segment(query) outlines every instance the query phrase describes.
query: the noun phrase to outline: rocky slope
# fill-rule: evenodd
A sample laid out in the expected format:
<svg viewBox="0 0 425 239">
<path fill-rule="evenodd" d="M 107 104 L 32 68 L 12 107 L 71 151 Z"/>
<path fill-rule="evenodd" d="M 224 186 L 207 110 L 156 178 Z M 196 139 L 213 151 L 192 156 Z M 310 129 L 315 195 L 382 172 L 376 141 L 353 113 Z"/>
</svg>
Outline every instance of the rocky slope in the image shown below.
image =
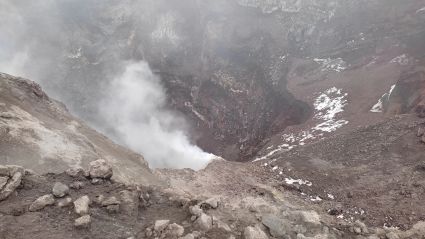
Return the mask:
<svg viewBox="0 0 425 239">
<path fill-rule="evenodd" d="M 80 120 L 72 116 L 64 105 L 48 97 L 37 83 L 24 79 L 0 73 L 0 164 L 17 164 L 40 173 L 47 173 L 62 172 L 70 167 L 87 167 L 89 162 L 101 158 L 105 159 L 113 165 L 115 172 L 115 178 L 128 183 L 133 182 L 152 184 L 159 183 L 153 175 L 142 156 L 116 144 L 101 134 L 92 129 Z"/>
<path fill-rule="evenodd" d="M 295 148 L 288 152 L 277 152 L 273 158 L 254 163 L 241 163 L 216 160 L 200 171 L 163 169 L 151 172 L 140 156 L 112 142 L 70 115 L 61 104 L 49 98 L 34 82 L 2 74 L 0 84 L 1 109 L 0 118 L 2 133 L 0 144 L 2 164 L 20 164 L 26 166 L 0 165 L 0 238 L 207 238 L 215 239 L 228 238 L 262 239 L 273 238 L 420 238 L 425 236 L 424 212 L 421 201 L 424 191 L 424 166 L 422 161 L 425 138 L 425 121 L 411 114 L 386 119 L 379 123 L 327 138 L 316 143 Z"/>
</svg>

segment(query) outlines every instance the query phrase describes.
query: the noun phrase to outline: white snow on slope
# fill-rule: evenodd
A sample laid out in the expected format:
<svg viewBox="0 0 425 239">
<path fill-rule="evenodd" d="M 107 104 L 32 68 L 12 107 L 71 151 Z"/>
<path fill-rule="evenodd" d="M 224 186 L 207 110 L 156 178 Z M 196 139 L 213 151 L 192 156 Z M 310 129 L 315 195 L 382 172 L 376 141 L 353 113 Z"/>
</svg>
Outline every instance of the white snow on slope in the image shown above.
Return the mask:
<svg viewBox="0 0 425 239">
<path fill-rule="evenodd" d="M 330 71 L 341 72 L 347 69 L 347 63 L 341 58 L 332 59 L 330 58 L 324 59 L 314 58 L 316 59 L 312 59 L 317 63 L 318 63 L 322 65 L 322 71 Z"/>
<path fill-rule="evenodd" d="M 394 58 L 389 62 L 392 63 L 398 64 L 404 66 L 409 64 L 409 59 L 407 55 L 405 54 L 398 56 Z"/>
<path fill-rule="evenodd" d="M 285 178 L 285 183 L 289 185 L 292 185 L 296 183 L 297 184 L 301 185 L 312 186 L 312 183 L 310 181 L 299 179 Z"/>
<path fill-rule="evenodd" d="M 385 93 L 372 108 L 370 111 L 370 112 L 377 113 L 382 113 L 384 109 L 384 103 L 388 102 L 396 86 L 395 84 L 393 85 L 392 85 L 389 91 L 390 92 Z"/>
<path fill-rule="evenodd" d="M 341 89 L 337 89 L 336 87 L 332 87 L 324 92 L 320 96 L 315 99 L 314 106 L 317 114 L 313 117 L 320 120 L 324 120 L 324 122 L 319 124 L 312 129 L 325 132 L 332 132 L 336 130 L 344 125 L 348 124 L 348 121 L 344 120 L 336 120 L 336 115 L 344 111 L 343 109 L 347 103 L 346 97 L 349 95 L 346 93 L 342 93 Z"/>
<path fill-rule="evenodd" d="M 341 91 L 343 90 L 333 87 L 319 94 L 313 103 L 315 112 L 313 118 L 319 122 L 310 129 L 295 133 L 285 134 L 281 136 L 283 143 L 277 146 L 267 148 L 267 150 L 272 150 L 264 156 L 256 159 L 255 161 L 263 160 L 269 158 L 279 152 L 288 151 L 299 145 L 305 145 L 309 140 L 323 137 L 325 133 L 333 132 L 349 123 L 347 120 L 341 119 L 337 119 L 337 116 L 344 111 L 344 107 L 348 104 L 347 98 L 348 94 Z"/>
</svg>

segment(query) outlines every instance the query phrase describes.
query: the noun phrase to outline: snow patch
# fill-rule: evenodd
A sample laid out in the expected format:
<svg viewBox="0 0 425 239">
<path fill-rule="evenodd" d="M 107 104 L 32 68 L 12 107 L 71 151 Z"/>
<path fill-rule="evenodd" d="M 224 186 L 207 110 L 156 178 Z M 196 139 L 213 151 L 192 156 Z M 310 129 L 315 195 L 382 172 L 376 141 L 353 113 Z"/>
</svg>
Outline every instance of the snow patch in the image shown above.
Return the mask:
<svg viewBox="0 0 425 239">
<path fill-rule="evenodd" d="M 370 111 L 370 112 L 377 113 L 382 113 L 384 110 L 384 103 L 387 103 L 389 100 L 396 86 L 396 84 L 395 84 L 393 85 L 392 85 L 389 91 L 389 92 L 386 93 L 382 95 L 382 96 L 378 101 L 372 108 Z"/>
<path fill-rule="evenodd" d="M 417 10 L 416 13 L 420 13 L 425 12 L 425 7 L 422 8 Z"/>
<path fill-rule="evenodd" d="M 68 58 L 71 59 L 78 59 L 82 57 L 82 49 L 81 47 L 79 48 L 75 50 L 74 50 L 67 55 Z"/>
<path fill-rule="evenodd" d="M 348 94 L 346 93 L 342 93 L 341 89 L 337 89 L 336 87 L 332 87 L 324 92 L 320 96 L 315 99 L 314 105 L 316 112 L 314 118 L 325 121 L 313 127 L 314 130 L 326 132 L 331 132 L 335 131 L 339 128 L 349 123 L 348 121 L 344 120 L 336 120 L 336 115 L 344 111 L 344 107 L 346 106 L 347 102 L 346 96 L 347 98 Z"/>
<path fill-rule="evenodd" d="M 318 196 L 315 197 L 310 197 L 310 200 L 313 202 L 321 202 L 322 200 L 323 199 Z"/>
<path fill-rule="evenodd" d="M 296 183 L 300 185 L 312 186 L 312 183 L 310 181 L 299 179 L 293 179 L 289 177 L 290 178 L 285 178 L 285 183 L 289 185 L 292 185 Z"/>
<path fill-rule="evenodd" d="M 341 72 L 347 69 L 347 63 L 341 58 L 332 59 L 330 58 L 324 59 L 317 58 L 313 59 L 315 62 L 322 65 L 322 67 L 321 71 L 330 71 Z"/>
<path fill-rule="evenodd" d="M 400 65 L 405 66 L 409 64 L 409 59 L 407 55 L 405 54 L 398 56 L 392 59 L 390 62 L 391 63 L 399 64 Z"/>
<path fill-rule="evenodd" d="M 274 148 L 268 147 L 267 150 L 272 150 L 264 156 L 256 159 L 255 161 L 263 160 L 268 158 L 279 152 L 283 152 L 288 151 L 300 145 L 305 145 L 310 140 L 323 137 L 325 133 L 333 132 L 349 123 L 349 121 L 342 119 L 337 119 L 337 116 L 344 111 L 344 107 L 348 104 L 347 98 L 348 94 L 341 91 L 343 90 L 335 87 L 332 87 L 319 94 L 314 102 L 315 113 L 313 119 L 320 121 L 309 130 L 304 130 L 300 132 L 296 133 L 284 134 L 281 136 L 283 143 Z"/>
</svg>

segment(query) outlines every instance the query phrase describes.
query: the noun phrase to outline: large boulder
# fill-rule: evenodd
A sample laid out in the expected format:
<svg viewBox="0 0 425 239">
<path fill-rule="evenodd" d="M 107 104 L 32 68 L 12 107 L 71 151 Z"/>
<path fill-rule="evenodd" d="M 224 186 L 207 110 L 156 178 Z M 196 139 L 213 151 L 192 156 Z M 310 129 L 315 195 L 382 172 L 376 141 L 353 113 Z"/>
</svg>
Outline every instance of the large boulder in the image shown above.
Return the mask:
<svg viewBox="0 0 425 239">
<path fill-rule="evenodd" d="M 113 173 L 112 167 L 103 159 L 101 159 L 94 161 L 90 162 L 89 167 L 89 173 L 90 177 L 95 178 L 97 178 L 108 179 L 112 177 Z"/>
</svg>

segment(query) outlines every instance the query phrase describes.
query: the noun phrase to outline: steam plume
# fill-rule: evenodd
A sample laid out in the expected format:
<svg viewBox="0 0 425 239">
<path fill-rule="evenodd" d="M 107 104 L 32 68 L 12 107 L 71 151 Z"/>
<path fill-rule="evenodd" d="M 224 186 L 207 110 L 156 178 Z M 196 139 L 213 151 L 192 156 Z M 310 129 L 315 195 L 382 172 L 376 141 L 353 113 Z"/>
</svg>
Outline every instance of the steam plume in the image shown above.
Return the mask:
<svg viewBox="0 0 425 239">
<path fill-rule="evenodd" d="M 183 119 L 178 117 L 175 113 L 165 108 L 166 100 L 166 96 L 163 88 L 159 82 L 159 78 L 154 75 L 146 62 L 141 62 L 137 63 L 128 63 L 123 74 L 112 81 L 109 87 L 107 98 L 103 100 L 100 107 L 102 116 L 104 116 L 109 125 L 113 125 L 118 135 L 118 139 L 131 148 L 137 151 L 142 152 L 147 159 L 155 159 L 150 161 L 152 167 L 190 168 L 198 169 L 204 167 L 213 156 L 204 152 L 198 147 L 191 144 L 188 137 L 181 126 L 185 124 Z"/>
<path fill-rule="evenodd" d="M 0 72 L 21 76 L 38 81 L 50 95 L 64 102 L 73 113 L 86 120 L 90 124 L 118 142 L 144 155 L 152 167 L 189 168 L 198 169 L 207 163 L 212 156 L 190 142 L 185 120 L 166 108 L 166 95 L 159 78 L 154 75 L 146 62 L 126 63 L 130 60 L 139 61 L 125 53 L 121 47 L 128 37 L 120 34 L 123 19 L 128 20 L 141 15 L 139 11 L 146 11 L 147 6 L 154 5 L 155 1 L 145 1 L 137 3 L 133 1 L 81 0 L 48 0 L 42 1 L 24 0 L 20 1 L 5 0 L 0 2 L 0 31 L 3 35 L 0 39 Z M 103 24 L 105 17 L 112 17 L 108 24 Z M 106 11 L 106 9 L 116 9 L 118 13 Z M 143 45 L 141 40 L 133 45 Z M 149 16 L 155 16 L 155 12 L 151 11 Z M 122 72 L 122 65 L 126 66 Z"/>
</svg>

